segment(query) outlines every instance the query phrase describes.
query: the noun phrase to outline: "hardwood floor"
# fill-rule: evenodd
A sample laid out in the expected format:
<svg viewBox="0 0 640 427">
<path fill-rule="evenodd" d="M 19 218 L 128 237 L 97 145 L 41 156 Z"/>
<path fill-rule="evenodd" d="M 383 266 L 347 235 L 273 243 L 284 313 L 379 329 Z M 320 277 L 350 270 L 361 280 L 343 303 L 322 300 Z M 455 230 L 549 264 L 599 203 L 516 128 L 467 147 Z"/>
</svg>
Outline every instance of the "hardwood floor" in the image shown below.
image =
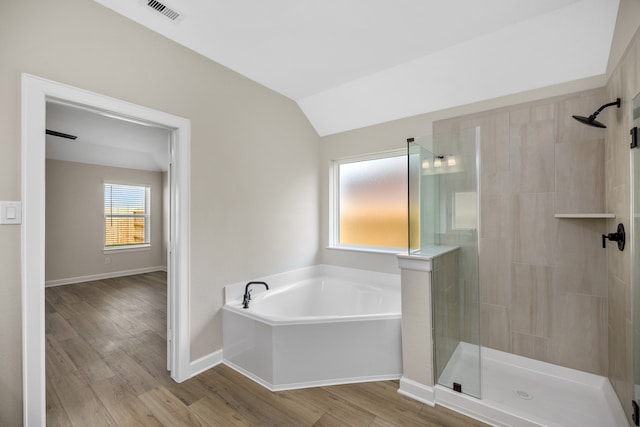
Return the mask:
<svg viewBox="0 0 640 427">
<path fill-rule="evenodd" d="M 47 426 L 322 426 L 483 426 L 483 424 L 441 407 L 432 408 L 397 393 L 398 381 L 390 381 L 323 387 L 273 393 L 225 366 L 220 365 L 180 384 L 171 380 L 166 369 L 166 275 L 159 272 L 46 289 L 46 316 Z"/>
</svg>

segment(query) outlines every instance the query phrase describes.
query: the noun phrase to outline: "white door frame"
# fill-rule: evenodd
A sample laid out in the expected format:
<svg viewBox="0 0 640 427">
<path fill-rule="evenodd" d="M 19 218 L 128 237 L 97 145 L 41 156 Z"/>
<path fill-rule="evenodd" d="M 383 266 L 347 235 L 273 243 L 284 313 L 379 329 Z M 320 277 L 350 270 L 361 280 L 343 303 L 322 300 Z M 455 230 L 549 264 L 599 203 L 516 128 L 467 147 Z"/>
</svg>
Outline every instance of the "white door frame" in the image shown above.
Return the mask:
<svg viewBox="0 0 640 427">
<path fill-rule="evenodd" d="M 23 396 L 23 426 L 46 426 L 45 326 L 45 150 L 46 100 L 55 100 L 87 107 L 98 111 L 164 127 L 170 130 L 173 143 L 173 177 L 170 190 L 174 201 L 170 214 L 170 228 L 176 232 L 169 243 L 171 255 L 168 259 L 170 305 L 168 311 L 169 334 L 167 338 L 170 343 L 171 377 L 180 383 L 190 377 L 189 328 L 190 250 L 190 120 L 31 75 L 22 74 L 22 215 L 21 238 L 22 328 Z"/>
</svg>

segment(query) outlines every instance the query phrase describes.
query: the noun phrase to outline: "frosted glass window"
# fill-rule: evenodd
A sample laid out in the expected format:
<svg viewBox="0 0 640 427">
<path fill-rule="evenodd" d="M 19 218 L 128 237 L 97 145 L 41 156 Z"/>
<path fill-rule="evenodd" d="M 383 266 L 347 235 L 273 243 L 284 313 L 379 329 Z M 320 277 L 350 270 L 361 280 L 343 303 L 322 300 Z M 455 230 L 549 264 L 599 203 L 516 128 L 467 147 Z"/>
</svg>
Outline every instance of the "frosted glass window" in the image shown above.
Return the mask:
<svg viewBox="0 0 640 427">
<path fill-rule="evenodd" d="M 113 249 L 136 246 L 148 246 L 150 242 L 150 202 L 150 188 L 145 186 L 120 185 L 105 183 L 104 188 L 105 243 L 105 249 Z"/>
<path fill-rule="evenodd" d="M 453 214 L 453 229 L 477 229 L 477 196 L 476 192 L 454 192 Z"/>
<path fill-rule="evenodd" d="M 383 248 L 406 249 L 408 244 L 407 179 L 407 164 L 406 153 L 396 153 L 389 157 L 371 159 L 338 164 L 338 244 L 376 247 Z"/>
</svg>

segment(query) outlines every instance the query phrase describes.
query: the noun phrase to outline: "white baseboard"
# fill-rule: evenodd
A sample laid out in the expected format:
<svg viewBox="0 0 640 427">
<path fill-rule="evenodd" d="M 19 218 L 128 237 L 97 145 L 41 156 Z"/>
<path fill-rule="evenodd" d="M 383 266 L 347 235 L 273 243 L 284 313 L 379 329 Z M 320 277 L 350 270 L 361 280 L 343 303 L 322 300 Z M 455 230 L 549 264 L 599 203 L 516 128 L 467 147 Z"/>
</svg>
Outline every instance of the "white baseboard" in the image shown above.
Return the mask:
<svg viewBox="0 0 640 427">
<path fill-rule="evenodd" d="M 400 380 L 398 392 L 399 393 L 433 407 L 435 404 L 435 391 L 433 387 L 425 385 L 409 379 L 403 376 Z"/>
<path fill-rule="evenodd" d="M 293 390 L 307 388 L 359 383 L 395 380 L 400 379 L 399 375 L 394 374 L 374 376 L 367 376 L 346 378 L 328 379 L 324 380 L 295 383 L 278 384 L 276 385 L 266 381 L 254 374 L 228 360 L 224 359 L 222 363 L 272 392 Z"/>
<path fill-rule="evenodd" d="M 191 362 L 190 363 L 189 378 L 193 377 L 223 362 L 223 350 L 218 350 Z"/>
<path fill-rule="evenodd" d="M 49 287 L 80 283 L 97 280 L 101 280 L 120 277 L 153 272 L 160 271 L 167 271 L 167 266 L 156 266 L 154 267 L 148 267 L 136 269 L 120 271 L 84 276 L 69 278 L 53 280 L 45 282 L 45 287 Z"/>
</svg>

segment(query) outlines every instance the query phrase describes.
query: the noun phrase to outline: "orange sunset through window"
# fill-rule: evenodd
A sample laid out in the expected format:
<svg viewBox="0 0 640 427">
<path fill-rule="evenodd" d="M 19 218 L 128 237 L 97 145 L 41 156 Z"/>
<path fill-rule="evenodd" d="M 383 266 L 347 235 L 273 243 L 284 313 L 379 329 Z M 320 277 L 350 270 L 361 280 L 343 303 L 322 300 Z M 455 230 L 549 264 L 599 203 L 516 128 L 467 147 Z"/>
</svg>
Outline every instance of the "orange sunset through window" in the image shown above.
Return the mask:
<svg viewBox="0 0 640 427">
<path fill-rule="evenodd" d="M 408 244 L 407 205 L 407 160 L 405 155 L 339 164 L 339 243 L 346 245 L 360 245 L 396 248 L 406 248 Z"/>
</svg>

